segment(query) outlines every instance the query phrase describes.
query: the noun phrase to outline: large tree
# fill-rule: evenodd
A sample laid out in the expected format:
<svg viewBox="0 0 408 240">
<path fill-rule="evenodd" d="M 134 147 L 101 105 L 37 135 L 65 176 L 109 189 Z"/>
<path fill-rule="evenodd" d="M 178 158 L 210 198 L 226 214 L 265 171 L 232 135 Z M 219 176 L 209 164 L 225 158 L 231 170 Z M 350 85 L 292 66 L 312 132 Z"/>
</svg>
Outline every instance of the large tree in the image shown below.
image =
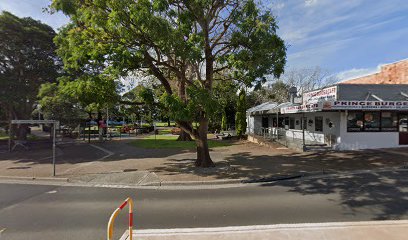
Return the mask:
<svg viewBox="0 0 408 240">
<path fill-rule="evenodd" d="M 0 15 L 0 106 L 7 115 L 8 120 L 17 119 L 31 119 L 31 115 L 39 88 L 42 83 L 55 81 L 58 75 L 58 59 L 55 53 L 56 47 L 53 40 L 56 34 L 51 27 L 31 18 L 20 18 L 8 12 L 3 11 Z M 17 134 L 20 139 L 26 139 L 27 130 L 26 126 L 21 125 Z"/>
<path fill-rule="evenodd" d="M 59 47 L 58 51 L 67 67 L 77 69 L 86 66 L 97 66 L 103 68 L 106 74 L 126 75 L 131 70 L 146 69 L 160 81 L 168 95 L 163 98 L 180 127 L 195 138 L 197 146 L 197 155 L 196 166 L 207 167 L 214 165 L 210 157 L 207 140 L 208 123 L 210 115 L 215 112 L 212 91 L 214 82 L 233 78 L 248 86 L 265 81 L 265 75 L 273 74 L 277 77 L 283 72 L 286 59 L 286 49 L 283 41 L 276 33 L 277 25 L 274 16 L 252 0 L 97 0 L 53 0 L 52 8 L 68 14 L 72 21 L 60 33 L 56 40 Z M 187 99 L 173 92 L 170 82 L 174 80 L 186 87 Z M 192 121 L 198 121 L 198 126 L 194 129 Z"/>
</svg>

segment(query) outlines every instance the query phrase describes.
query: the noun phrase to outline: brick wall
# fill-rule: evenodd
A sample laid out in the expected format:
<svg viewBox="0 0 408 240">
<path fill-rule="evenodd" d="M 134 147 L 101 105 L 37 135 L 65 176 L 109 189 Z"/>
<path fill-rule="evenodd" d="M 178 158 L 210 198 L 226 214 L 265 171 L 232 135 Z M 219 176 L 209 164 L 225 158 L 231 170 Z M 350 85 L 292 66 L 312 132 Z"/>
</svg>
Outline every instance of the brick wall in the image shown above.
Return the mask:
<svg viewBox="0 0 408 240">
<path fill-rule="evenodd" d="M 345 81 L 341 82 L 341 84 L 408 84 L 408 59 L 394 63 L 381 66 L 380 72 L 374 74 Z"/>
</svg>

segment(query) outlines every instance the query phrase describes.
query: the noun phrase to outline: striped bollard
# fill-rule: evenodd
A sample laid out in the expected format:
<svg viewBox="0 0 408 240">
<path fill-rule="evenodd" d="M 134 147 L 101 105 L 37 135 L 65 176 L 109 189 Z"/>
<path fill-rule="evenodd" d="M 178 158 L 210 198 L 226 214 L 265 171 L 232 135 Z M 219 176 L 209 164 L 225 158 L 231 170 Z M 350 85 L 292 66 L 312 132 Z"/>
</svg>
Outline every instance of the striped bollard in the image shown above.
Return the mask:
<svg viewBox="0 0 408 240">
<path fill-rule="evenodd" d="M 129 204 L 129 219 L 128 223 L 129 235 L 129 240 L 132 240 L 133 236 L 133 232 L 132 228 L 133 224 L 133 201 L 131 198 L 127 198 L 112 214 L 109 220 L 107 228 L 107 240 L 112 240 L 113 234 L 113 230 L 114 222 L 117 216 L 122 209 L 128 204 Z"/>
</svg>

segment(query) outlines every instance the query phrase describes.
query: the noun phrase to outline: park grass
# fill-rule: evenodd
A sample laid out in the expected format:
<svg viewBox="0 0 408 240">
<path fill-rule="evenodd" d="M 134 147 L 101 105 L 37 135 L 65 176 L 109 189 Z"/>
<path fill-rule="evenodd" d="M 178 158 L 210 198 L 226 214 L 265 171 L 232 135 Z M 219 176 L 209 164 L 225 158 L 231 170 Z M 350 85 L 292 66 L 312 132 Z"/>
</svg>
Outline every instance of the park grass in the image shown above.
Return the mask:
<svg viewBox="0 0 408 240">
<path fill-rule="evenodd" d="M 168 127 L 168 123 L 166 122 L 157 122 L 154 124 L 158 127 Z M 170 122 L 170 126 L 173 127 L 177 124 L 174 122 Z"/>
<path fill-rule="evenodd" d="M 195 149 L 196 145 L 195 141 L 177 141 L 178 136 L 166 135 L 151 135 L 145 138 L 132 141 L 130 144 L 136 147 L 150 149 Z M 208 140 L 209 148 L 213 148 L 229 146 L 231 145 L 231 142 L 211 140 Z"/>
<path fill-rule="evenodd" d="M 158 132 L 159 135 L 167 134 L 171 134 L 171 129 L 159 129 Z"/>
<path fill-rule="evenodd" d="M 9 138 L 9 137 L 4 131 L 0 131 L 0 140 L 4 140 Z"/>
</svg>

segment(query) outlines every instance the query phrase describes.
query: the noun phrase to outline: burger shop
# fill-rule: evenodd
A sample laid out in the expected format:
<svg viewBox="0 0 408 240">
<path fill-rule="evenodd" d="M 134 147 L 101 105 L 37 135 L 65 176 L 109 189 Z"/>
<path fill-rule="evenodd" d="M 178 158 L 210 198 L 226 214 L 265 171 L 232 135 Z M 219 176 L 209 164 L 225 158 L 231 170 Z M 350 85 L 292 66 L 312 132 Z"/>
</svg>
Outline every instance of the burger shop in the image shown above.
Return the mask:
<svg viewBox="0 0 408 240">
<path fill-rule="evenodd" d="M 249 109 L 247 113 L 248 129 L 249 135 L 258 136 L 286 143 L 285 145 L 306 149 L 316 146 L 327 149 L 344 150 L 408 147 L 408 84 L 337 84 L 337 85 L 304 93 L 299 97 L 294 88 L 290 90 L 290 101 L 282 104 L 269 103 L 267 108 L 260 109 L 256 107 Z"/>
</svg>

